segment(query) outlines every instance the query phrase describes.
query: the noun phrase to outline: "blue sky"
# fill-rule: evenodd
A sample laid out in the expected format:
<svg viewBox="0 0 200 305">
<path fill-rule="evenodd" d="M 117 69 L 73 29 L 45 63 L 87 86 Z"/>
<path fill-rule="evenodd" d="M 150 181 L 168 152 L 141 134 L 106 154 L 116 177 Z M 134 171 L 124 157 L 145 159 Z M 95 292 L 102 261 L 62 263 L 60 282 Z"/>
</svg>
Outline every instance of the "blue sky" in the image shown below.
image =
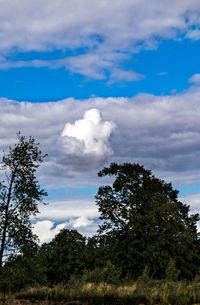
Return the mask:
<svg viewBox="0 0 200 305">
<path fill-rule="evenodd" d="M 127 97 L 131 97 L 142 92 L 157 95 L 167 95 L 183 91 L 189 87 L 188 79 L 193 75 L 200 71 L 200 61 L 199 57 L 200 41 L 193 41 L 187 39 L 180 41 L 166 40 L 160 42 L 156 49 L 152 50 L 143 50 L 137 54 L 133 54 L 129 60 L 125 61 L 122 65 L 124 70 L 133 70 L 145 76 L 143 79 L 136 81 L 123 81 L 110 83 L 108 77 L 102 80 L 91 79 L 76 73 L 72 73 L 63 67 L 55 69 L 50 69 L 47 67 L 33 67 L 1 69 L 0 74 L 1 81 L 0 86 L 1 96 L 20 101 L 40 102 L 57 101 L 69 97 L 73 97 L 77 99 L 86 99 L 92 96 L 109 97 L 116 97 L 120 96 Z M 35 58 L 42 60 L 47 59 L 53 60 L 67 56 L 68 52 L 59 52 L 54 50 L 50 52 L 31 52 L 14 54 L 14 59 L 28 61 L 32 60 Z M 81 54 L 81 49 L 78 53 Z"/>
<path fill-rule="evenodd" d="M 20 130 L 27 136 L 31 135 L 40 141 L 42 150 L 49 155 L 37 176 L 49 193 L 49 207 L 40 207 L 41 213 L 35 221 L 35 232 L 41 237 L 41 242 L 48 241 L 64 227 L 74 228 L 87 235 L 95 234 L 98 224 L 98 210 L 93 199 L 100 185 L 107 182 L 97 177 L 97 171 L 113 162 L 137 162 L 152 170 L 155 175 L 170 182 L 180 190 L 180 199 L 191 205 L 191 211 L 199 212 L 200 182 L 200 58 L 200 0 L 181 1 L 139 0 L 117 0 L 113 2 L 106 0 L 56 0 L 20 0 L 20 2 L 9 0 L 2 0 L 0 4 L 0 108 L 1 112 L 0 125 L 0 151 L 5 150 L 16 141 L 16 132 Z"/>
</svg>

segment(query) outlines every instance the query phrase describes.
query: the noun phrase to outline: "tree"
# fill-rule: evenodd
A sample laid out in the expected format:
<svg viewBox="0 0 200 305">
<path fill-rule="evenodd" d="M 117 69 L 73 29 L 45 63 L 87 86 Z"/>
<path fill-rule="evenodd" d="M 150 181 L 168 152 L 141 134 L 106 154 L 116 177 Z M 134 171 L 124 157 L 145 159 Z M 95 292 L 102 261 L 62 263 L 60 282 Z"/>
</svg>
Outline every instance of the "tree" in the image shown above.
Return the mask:
<svg viewBox="0 0 200 305">
<path fill-rule="evenodd" d="M 41 246 L 40 252 L 41 262 L 45 266 L 47 273 L 47 279 L 50 283 L 54 283 L 65 282 L 70 279 L 70 275 L 76 275 L 80 276 L 85 268 L 86 267 L 85 258 L 85 246 L 86 238 L 75 230 L 62 229 L 54 238 L 50 243 L 46 243 Z"/>
<path fill-rule="evenodd" d="M 95 269 L 96 268 L 103 268 L 106 264 L 107 263 L 105 250 L 103 246 L 99 237 L 100 236 L 95 235 L 91 237 L 88 237 L 87 239 L 85 252 L 86 254 L 86 269 L 89 271 L 91 271 Z"/>
<path fill-rule="evenodd" d="M 39 246 L 35 244 L 32 248 L 29 247 L 25 249 L 19 254 L 11 255 L 2 267 L 3 275 L 1 283 L 1 292 L 14 292 L 24 288 L 40 284 L 40 285 L 44 285 L 46 282 L 46 271 L 45 267 L 41 263 L 41 259 L 39 253 Z"/>
<path fill-rule="evenodd" d="M 15 147 L 10 147 L 8 154 L 3 156 L 0 169 L 5 177 L 4 181 L 0 181 L 0 269 L 4 260 L 4 256 L 9 255 L 15 251 L 19 252 L 23 249 L 33 245 L 37 237 L 32 233 L 30 216 L 35 216 L 38 212 L 38 203 L 43 201 L 43 196 L 47 196 L 47 194 L 40 186 L 35 176 L 36 170 L 43 161 L 43 158 L 47 155 L 42 155 L 42 153 L 39 149 L 39 144 L 31 137 L 27 140 L 18 132 L 18 143 L 13 146 Z"/>
<path fill-rule="evenodd" d="M 171 183 L 167 183 L 162 180 L 156 178 L 152 175 L 151 171 L 138 164 L 125 163 L 121 165 L 112 162 L 109 168 L 105 168 L 98 173 L 99 177 L 108 176 L 114 176 L 115 179 L 112 185 L 107 185 L 100 187 L 96 196 L 96 201 L 99 208 L 100 217 L 104 222 L 99 229 L 99 235 L 103 238 L 114 263 L 121 268 L 123 276 L 127 276 L 138 277 L 147 266 L 150 276 L 157 278 L 164 278 L 167 265 L 171 258 L 175 261 L 181 277 L 191 278 L 197 271 L 197 266 L 199 269 L 199 242 L 196 224 L 199 219 L 199 214 L 189 215 L 189 206 L 184 204 L 177 199 L 178 191 L 173 189 Z"/>
</svg>

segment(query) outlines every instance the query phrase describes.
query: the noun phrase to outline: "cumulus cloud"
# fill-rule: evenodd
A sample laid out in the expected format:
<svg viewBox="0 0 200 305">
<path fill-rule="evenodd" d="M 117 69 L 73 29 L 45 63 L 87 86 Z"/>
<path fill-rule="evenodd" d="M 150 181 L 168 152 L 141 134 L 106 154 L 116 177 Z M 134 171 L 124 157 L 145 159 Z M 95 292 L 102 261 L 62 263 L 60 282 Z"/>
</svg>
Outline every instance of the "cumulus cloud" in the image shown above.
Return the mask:
<svg viewBox="0 0 200 305">
<path fill-rule="evenodd" d="M 93 155 L 99 159 L 104 159 L 109 156 L 113 153 L 109 143 L 109 138 L 111 134 L 115 127 L 115 124 L 111 121 L 103 121 L 101 114 L 99 110 L 94 108 L 94 109 L 87 110 L 84 114 L 83 119 L 76 120 L 74 124 L 66 123 L 63 132 L 62 130 L 62 135 L 64 138 L 64 145 L 68 154 L 70 154 L 83 157 L 84 155 L 92 157 Z"/>
<path fill-rule="evenodd" d="M 85 236 L 89 237 L 93 236 L 96 232 L 99 225 L 92 220 L 90 220 L 85 217 L 78 217 L 80 218 L 69 219 L 69 222 L 61 223 L 60 223 L 56 225 L 54 224 L 56 223 L 48 219 L 46 220 L 37 221 L 33 226 L 32 229 L 33 233 L 36 234 L 39 239 L 39 244 L 47 243 L 51 241 L 62 229 L 77 230 L 82 234 Z"/>
<path fill-rule="evenodd" d="M 97 206 L 95 204 L 94 200 L 86 200 L 80 199 L 78 200 L 58 200 L 50 201 L 48 206 L 40 205 L 39 208 L 40 212 L 39 216 L 39 220 L 37 220 L 33 226 L 33 233 L 39 237 L 41 244 L 45 242 L 49 242 L 54 236 L 60 232 L 60 230 L 65 228 L 69 229 L 73 229 L 77 230 L 86 236 L 92 236 L 97 231 L 99 214 Z"/>
<path fill-rule="evenodd" d="M 98 170 L 112 161 L 121 162 L 138 162 L 153 170 L 156 175 L 180 185 L 196 183 L 200 180 L 200 138 L 200 87 L 193 84 L 189 89 L 181 93 L 175 93 L 171 96 L 157 96 L 145 94 L 141 94 L 133 98 L 92 98 L 85 100 L 68 99 L 53 103 L 35 103 L 10 101 L 2 99 L 0 103 L 1 116 L 0 121 L 0 154 L 16 141 L 16 131 L 20 130 L 25 135 L 35 137 L 41 144 L 41 150 L 49 154 L 39 171 L 39 177 L 42 184 L 51 189 L 73 186 L 77 187 L 98 186 L 100 182 L 96 174 Z M 198 74 L 192 78 L 197 82 Z M 112 122 L 116 124 L 115 131 Z M 62 132 L 66 136 L 61 136 Z"/>
<path fill-rule="evenodd" d="M 80 217 L 70 221 L 70 224 L 72 224 L 72 227 L 77 229 L 78 228 L 82 227 L 86 227 L 93 224 L 93 222 L 94 221 L 90 220 L 84 216 L 82 216 Z"/>
<path fill-rule="evenodd" d="M 74 73 L 79 73 L 91 78 L 102 79 L 110 75 L 112 81 L 120 81 L 115 72 L 118 69 L 130 82 L 142 78 L 136 71 L 124 71 L 123 62 L 128 61 L 131 56 L 143 49 L 154 49 L 164 39 L 183 39 L 184 37 L 194 40 L 200 39 L 200 2 L 196 0 L 185 1 L 175 0 L 164 1 L 152 0 L 150 7 L 148 0 L 133 0 L 129 1 L 117 0 L 113 2 L 106 0 L 102 1 L 94 0 L 83 0 L 71 1 L 59 0 L 55 1 L 51 0 L 23 0 L 19 2 L 11 0 L 2 0 L 0 15 L 0 34 L 1 38 L 0 53 L 0 68 L 4 69 L 29 66 L 40 67 L 46 66 L 53 68 L 63 66 Z M 37 52 L 46 52 L 51 53 L 54 49 L 63 51 L 67 56 L 45 60 L 41 59 Z M 31 60 L 23 59 L 23 52 L 33 52 L 37 53 L 32 53 Z M 20 56 L 16 57 L 16 52 L 20 52 Z"/>
<path fill-rule="evenodd" d="M 54 237 L 56 235 L 63 229 L 65 228 L 66 224 L 67 223 L 63 223 L 59 224 L 55 227 L 54 226 L 54 222 L 53 222 L 49 220 L 42 220 L 44 221 L 39 221 L 34 224 L 33 229 L 33 233 L 37 235 L 39 238 L 41 244 L 45 242 L 50 242 Z"/>
</svg>

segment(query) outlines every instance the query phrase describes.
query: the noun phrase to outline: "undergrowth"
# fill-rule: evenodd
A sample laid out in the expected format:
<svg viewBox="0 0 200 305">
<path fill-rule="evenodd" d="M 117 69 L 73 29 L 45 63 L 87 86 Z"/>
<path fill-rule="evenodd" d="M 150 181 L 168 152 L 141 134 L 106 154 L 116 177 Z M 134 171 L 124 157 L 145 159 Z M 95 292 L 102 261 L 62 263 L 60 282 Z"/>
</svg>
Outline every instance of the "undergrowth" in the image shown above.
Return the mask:
<svg viewBox="0 0 200 305">
<path fill-rule="evenodd" d="M 12 295 L 7 295 L 4 299 L 4 304 L 2 298 L 1 304 L 9 305 L 12 304 L 65 304 L 71 301 L 79 301 L 89 305 L 137 305 L 142 304 L 149 305 L 181 305 L 200 304 L 200 283 L 199 279 L 189 283 L 185 282 L 161 281 L 152 280 L 144 281 L 140 280 L 134 283 L 127 285 L 115 285 L 104 283 L 97 284 L 95 283 L 86 283 L 80 280 L 74 280 L 65 285 L 59 285 L 52 287 L 33 287 L 19 292 Z M 15 300 L 15 303 L 9 303 L 10 299 Z"/>
</svg>

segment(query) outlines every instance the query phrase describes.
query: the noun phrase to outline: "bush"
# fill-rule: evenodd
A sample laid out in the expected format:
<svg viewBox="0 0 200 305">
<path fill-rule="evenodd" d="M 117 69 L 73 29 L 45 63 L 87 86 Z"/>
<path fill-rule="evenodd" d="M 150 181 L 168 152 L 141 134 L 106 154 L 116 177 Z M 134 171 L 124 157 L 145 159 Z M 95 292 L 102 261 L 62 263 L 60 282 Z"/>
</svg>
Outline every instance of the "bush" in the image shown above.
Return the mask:
<svg viewBox="0 0 200 305">
<path fill-rule="evenodd" d="M 175 263 L 176 262 L 172 259 L 170 259 L 166 268 L 166 272 L 165 270 L 166 276 L 166 280 L 169 281 L 177 281 L 179 276 L 180 271 L 176 268 Z"/>
<path fill-rule="evenodd" d="M 83 274 L 82 279 L 85 282 L 89 282 L 99 284 L 97 283 L 102 283 L 102 282 L 110 284 L 119 284 L 120 282 L 120 277 L 121 273 L 120 270 L 109 261 L 108 261 L 104 268 L 95 268 L 94 270 L 90 271 L 85 270 Z"/>
</svg>

